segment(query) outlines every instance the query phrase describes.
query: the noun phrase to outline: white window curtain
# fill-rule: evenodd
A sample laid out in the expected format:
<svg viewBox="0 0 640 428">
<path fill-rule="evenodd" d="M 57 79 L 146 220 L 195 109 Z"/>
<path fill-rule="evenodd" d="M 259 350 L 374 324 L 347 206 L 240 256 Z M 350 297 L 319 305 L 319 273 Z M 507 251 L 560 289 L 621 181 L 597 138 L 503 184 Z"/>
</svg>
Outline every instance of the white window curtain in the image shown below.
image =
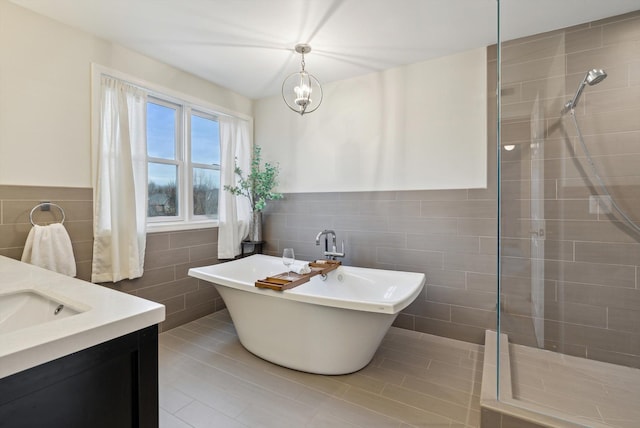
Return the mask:
<svg viewBox="0 0 640 428">
<path fill-rule="evenodd" d="M 224 116 L 219 117 L 221 160 L 219 205 L 218 259 L 230 259 L 240 254 L 240 243 L 248 235 L 251 218 L 251 208 L 248 198 L 241 196 L 236 196 L 223 189 L 225 185 L 237 185 L 237 176 L 234 171 L 236 163 L 246 176 L 250 171 L 252 144 L 249 122 L 240 119 Z"/>
<path fill-rule="evenodd" d="M 94 184 L 94 240 L 92 270 L 92 282 L 114 282 L 128 278 L 142 277 L 146 242 L 147 167 L 146 158 L 146 92 L 126 83 L 103 75 L 101 79 L 100 126 L 97 159 L 97 171 Z"/>
</svg>

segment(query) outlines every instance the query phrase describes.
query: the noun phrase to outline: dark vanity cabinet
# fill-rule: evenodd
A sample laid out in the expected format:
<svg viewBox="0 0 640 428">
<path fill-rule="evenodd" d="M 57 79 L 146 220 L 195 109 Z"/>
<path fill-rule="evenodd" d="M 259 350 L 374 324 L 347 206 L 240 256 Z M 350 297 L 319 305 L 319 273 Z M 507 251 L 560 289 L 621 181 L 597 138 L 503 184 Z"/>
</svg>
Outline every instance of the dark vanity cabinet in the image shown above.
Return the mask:
<svg viewBox="0 0 640 428">
<path fill-rule="evenodd" d="M 158 327 L 154 325 L 6 377 L 0 380 L 0 427 L 16 428 L 158 428 Z"/>
</svg>

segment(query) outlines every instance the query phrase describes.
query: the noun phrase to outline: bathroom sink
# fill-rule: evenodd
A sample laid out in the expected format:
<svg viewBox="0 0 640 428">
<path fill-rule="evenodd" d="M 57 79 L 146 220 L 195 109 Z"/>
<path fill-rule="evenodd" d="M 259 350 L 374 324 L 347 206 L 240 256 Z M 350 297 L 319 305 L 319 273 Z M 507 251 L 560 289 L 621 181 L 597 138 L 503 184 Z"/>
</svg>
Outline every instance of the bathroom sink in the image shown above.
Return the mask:
<svg viewBox="0 0 640 428">
<path fill-rule="evenodd" d="M 25 291 L 18 292 L 0 295 L 0 333 L 11 332 L 36 325 L 51 322 L 81 313 L 82 312 L 53 298 L 33 291 Z"/>
<path fill-rule="evenodd" d="M 6 377 L 73 354 L 144 329 L 162 322 L 165 317 L 164 306 L 144 299 L 18 261 L 4 256 L 0 256 L 0 380 Z"/>
</svg>

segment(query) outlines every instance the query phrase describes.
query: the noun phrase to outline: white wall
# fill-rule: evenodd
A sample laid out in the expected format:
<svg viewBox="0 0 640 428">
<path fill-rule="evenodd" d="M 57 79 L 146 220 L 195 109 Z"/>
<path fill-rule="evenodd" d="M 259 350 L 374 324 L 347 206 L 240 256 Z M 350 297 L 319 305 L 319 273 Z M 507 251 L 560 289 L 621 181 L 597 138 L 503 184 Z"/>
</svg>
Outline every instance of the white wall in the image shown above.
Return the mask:
<svg viewBox="0 0 640 428">
<path fill-rule="evenodd" d="M 239 113 L 255 116 L 255 142 L 263 146 L 265 159 L 279 162 L 281 166 L 281 192 L 459 188 L 486 187 L 486 55 L 483 49 L 325 85 L 325 100 L 318 111 L 301 117 L 287 109 L 280 96 L 259 100 L 252 104 L 251 100 L 172 67 L 21 8 L 5 0 L 0 0 L 0 184 L 91 187 L 90 102 L 90 64 L 94 62 L 201 99 Z M 308 57 L 308 69 L 313 73 L 313 60 Z"/>
<path fill-rule="evenodd" d="M 301 117 L 288 109 L 279 95 L 254 102 L 255 142 L 262 146 L 265 160 L 280 163 L 281 169 L 279 190 L 285 192 L 309 192 L 472 188 L 486 188 L 487 101 L 486 78 L 486 49 L 482 48 L 450 56 L 324 85 L 324 101 L 317 111 Z M 307 59 L 307 70 L 313 73 L 312 53 Z"/>
<path fill-rule="evenodd" d="M 239 113 L 252 115 L 251 100 L 177 69 L 19 7 L 5 0 L 0 0 L 0 184 L 87 187 L 91 187 L 90 100 L 91 63 L 94 62 L 201 99 Z"/>
</svg>

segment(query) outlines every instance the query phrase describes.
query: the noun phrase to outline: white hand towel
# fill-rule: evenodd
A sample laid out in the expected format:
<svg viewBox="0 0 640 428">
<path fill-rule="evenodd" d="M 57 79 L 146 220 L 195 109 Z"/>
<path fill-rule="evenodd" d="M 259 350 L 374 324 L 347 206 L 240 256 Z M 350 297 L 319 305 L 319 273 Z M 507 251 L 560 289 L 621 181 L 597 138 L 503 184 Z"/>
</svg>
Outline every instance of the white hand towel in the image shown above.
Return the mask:
<svg viewBox="0 0 640 428">
<path fill-rule="evenodd" d="M 306 274 L 311 272 L 311 269 L 308 262 L 296 261 L 290 266 L 290 271 L 299 274 Z"/>
<path fill-rule="evenodd" d="M 50 270 L 70 276 L 74 277 L 76 274 L 76 268 L 74 255 L 70 238 L 64 226 L 60 223 L 55 223 L 50 225 L 44 226 L 34 225 L 28 235 L 22 257 L 22 261 Z"/>
</svg>

